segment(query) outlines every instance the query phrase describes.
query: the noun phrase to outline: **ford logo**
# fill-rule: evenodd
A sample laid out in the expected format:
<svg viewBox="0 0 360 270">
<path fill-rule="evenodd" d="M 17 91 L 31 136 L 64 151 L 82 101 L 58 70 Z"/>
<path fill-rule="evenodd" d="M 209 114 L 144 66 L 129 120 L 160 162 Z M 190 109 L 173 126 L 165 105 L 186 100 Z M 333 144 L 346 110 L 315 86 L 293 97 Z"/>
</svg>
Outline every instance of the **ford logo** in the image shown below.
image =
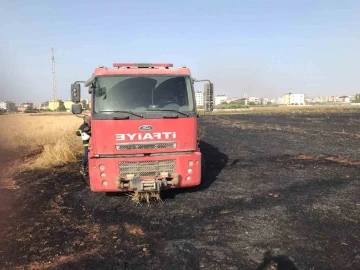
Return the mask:
<svg viewBox="0 0 360 270">
<path fill-rule="evenodd" d="M 144 131 L 149 131 L 153 129 L 153 126 L 149 125 L 141 125 L 139 128 L 139 130 Z"/>
</svg>

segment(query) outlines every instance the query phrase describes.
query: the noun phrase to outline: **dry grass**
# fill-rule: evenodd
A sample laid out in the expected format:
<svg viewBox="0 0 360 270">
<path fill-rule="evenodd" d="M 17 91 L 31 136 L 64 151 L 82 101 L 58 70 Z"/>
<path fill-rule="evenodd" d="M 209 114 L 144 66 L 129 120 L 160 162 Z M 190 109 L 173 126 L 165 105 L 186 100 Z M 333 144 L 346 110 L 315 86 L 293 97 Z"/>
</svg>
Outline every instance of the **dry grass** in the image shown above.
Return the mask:
<svg viewBox="0 0 360 270">
<path fill-rule="evenodd" d="M 239 111 L 233 110 L 229 110 L 215 111 L 210 114 L 221 114 L 272 114 L 286 114 L 290 113 L 309 114 L 335 113 L 358 113 L 360 110 L 360 106 L 338 105 L 316 106 L 318 105 L 295 106 L 289 106 L 284 105 L 280 106 L 276 106 L 252 107 L 248 109 L 238 110 Z M 200 116 L 201 114 L 204 112 L 200 112 Z"/>
<path fill-rule="evenodd" d="M 139 204 L 142 202 L 146 202 L 149 207 L 151 203 L 152 202 L 162 202 L 161 197 L 159 192 L 135 192 L 127 194 L 131 199 L 131 201 L 137 204 Z"/>
<path fill-rule="evenodd" d="M 13 162 L 15 158 L 26 157 L 26 162 L 21 161 L 21 167 L 28 169 L 47 168 L 59 165 L 67 164 L 76 161 L 76 155 L 81 154 L 82 150 L 81 140 L 75 135 L 75 131 L 82 122 L 82 119 L 69 114 L 48 114 L 31 115 L 23 114 L 0 115 L 0 161 L 3 162 L 9 160 Z M 305 113 L 330 112 L 334 111 L 341 112 L 349 112 L 358 111 L 360 108 L 337 106 L 306 106 L 302 107 L 286 106 L 269 108 L 263 107 L 253 108 L 253 112 L 236 112 L 239 113 L 273 113 L 292 112 Z M 274 129 L 278 129 L 278 127 L 269 125 L 260 127 L 249 123 L 233 122 L 228 124 L 227 119 L 222 119 L 224 125 L 231 124 L 241 128 Z M 202 137 L 204 131 L 199 128 L 199 136 Z M 140 198 L 138 199 L 148 201 L 150 198 Z M 296 131 L 294 127 L 291 131 Z M 286 129 L 284 126 L 280 129 Z M 297 130 L 299 132 L 303 131 Z"/>
<path fill-rule="evenodd" d="M 27 158 L 25 167 L 28 169 L 45 168 L 70 163 L 76 161 L 76 155 L 82 152 L 82 147 L 81 140 L 75 135 L 76 129 L 82 124 L 82 119 L 71 115 L 58 114 L 52 115 L 35 115 L 11 114 L 0 116 L 0 129 L 1 153 L 6 153 L 2 156 L 10 157 L 9 160 L 13 160 L 17 158 L 23 157 Z"/>
<path fill-rule="evenodd" d="M 126 231 L 130 234 L 139 236 L 139 235 L 141 236 L 145 236 L 145 234 L 141 227 L 140 227 L 136 225 L 125 223 L 125 227 Z"/>
<path fill-rule="evenodd" d="M 65 264 L 69 264 L 68 263 L 80 261 L 85 258 L 90 257 L 97 256 L 98 253 L 99 255 L 100 249 L 98 248 L 92 248 L 94 249 L 84 251 L 82 252 L 77 252 L 76 254 L 62 255 L 59 256 L 54 258 L 53 261 L 34 262 L 29 265 L 16 268 L 19 269 L 42 270 L 49 269 L 56 269 L 60 267 Z"/>
<path fill-rule="evenodd" d="M 353 161 L 343 157 L 329 156 L 320 156 L 322 155 L 315 156 L 302 154 L 302 155 L 297 156 L 293 159 L 302 160 L 320 160 L 331 161 L 335 163 L 339 163 L 347 165 L 355 166 L 359 166 L 360 165 L 360 161 Z"/>
</svg>

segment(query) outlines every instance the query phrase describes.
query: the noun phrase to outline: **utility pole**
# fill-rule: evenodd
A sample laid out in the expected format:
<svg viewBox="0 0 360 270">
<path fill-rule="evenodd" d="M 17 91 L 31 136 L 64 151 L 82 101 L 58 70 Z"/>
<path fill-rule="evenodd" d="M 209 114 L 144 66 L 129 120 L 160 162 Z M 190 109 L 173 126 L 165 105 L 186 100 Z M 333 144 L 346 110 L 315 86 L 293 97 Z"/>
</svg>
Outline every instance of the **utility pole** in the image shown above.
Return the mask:
<svg viewBox="0 0 360 270">
<path fill-rule="evenodd" d="M 57 99 L 57 89 L 56 78 L 55 63 L 54 50 L 55 49 L 51 48 L 52 56 L 52 69 L 53 85 L 53 98 L 54 110 L 53 110 L 55 113 L 55 103 Z"/>
</svg>

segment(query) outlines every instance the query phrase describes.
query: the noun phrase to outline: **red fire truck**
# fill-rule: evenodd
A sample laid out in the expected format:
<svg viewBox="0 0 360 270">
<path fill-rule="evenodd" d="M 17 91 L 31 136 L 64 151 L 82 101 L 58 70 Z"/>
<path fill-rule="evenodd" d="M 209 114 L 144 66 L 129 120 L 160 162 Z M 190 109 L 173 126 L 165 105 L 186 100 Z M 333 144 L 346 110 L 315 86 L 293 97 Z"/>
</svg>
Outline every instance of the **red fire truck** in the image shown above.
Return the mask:
<svg viewBox="0 0 360 270">
<path fill-rule="evenodd" d="M 80 82 L 88 87 L 91 98 L 91 104 L 90 113 L 92 133 L 89 144 L 88 182 L 92 191 L 97 192 L 159 192 L 164 189 L 189 187 L 199 185 L 201 181 L 202 161 L 197 134 L 197 119 L 199 115 L 197 111 L 193 84 L 200 81 L 191 77 L 190 69 L 184 66 L 177 69 L 172 69 L 173 64 L 144 64 L 114 63 L 112 68 L 101 66 L 96 68 L 92 76 L 86 81 L 78 81 L 71 85 L 71 93 L 73 104 L 72 113 L 78 115 L 82 114 Z M 213 84 L 208 80 L 200 80 L 207 82 L 204 86 L 207 94 L 213 96 Z"/>
</svg>

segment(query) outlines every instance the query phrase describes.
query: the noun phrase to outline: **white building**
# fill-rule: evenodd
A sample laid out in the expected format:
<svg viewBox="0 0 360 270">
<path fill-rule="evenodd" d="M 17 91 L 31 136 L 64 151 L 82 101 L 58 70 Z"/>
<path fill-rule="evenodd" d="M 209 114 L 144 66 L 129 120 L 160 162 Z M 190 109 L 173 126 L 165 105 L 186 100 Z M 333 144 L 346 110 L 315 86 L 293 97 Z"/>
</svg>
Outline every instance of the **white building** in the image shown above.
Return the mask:
<svg viewBox="0 0 360 270">
<path fill-rule="evenodd" d="M 0 102 L 0 109 L 7 110 L 7 102 Z"/>
<path fill-rule="evenodd" d="M 204 93 L 201 91 L 195 91 L 195 96 L 196 106 L 203 106 L 204 104 Z"/>
<path fill-rule="evenodd" d="M 271 102 L 269 98 L 263 97 L 265 98 L 261 98 L 261 100 L 260 98 L 261 104 L 266 105 L 268 105 L 266 104 L 270 101 Z"/>
<path fill-rule="evenodd" d="M 313 98 L 312 101 L 314 103 L 324 103 L 331 102 L 330 97 L 326 96 L 317 96 Z"/>
<path fill-rule="evenodd" d="M 294 104 L 303 105 L 305 104 L 305 95 L 303 94 L 291 94 L 290 97 L 290 104 Z"/>
<path fill-rule="evenodd" d="M 305 105 L 305 95 L 303 94 L 298 94 L 288 93 L 284 95 L 284 104 L 289 105 Z"/>
<path fill-rule="evenodd" d="M 227 99 L 228 99 L 226 95 L 218 95 L 216 96 L 215 97 L 215 105 L 219 105 L 220 104 L 227 101 Z"/>
<path fill-rule="evenodd" d="M 273 104 L 280 105 L 284 104 L 284 98 L 282 97 L 277 97 L 279 98 L 275 98 L 268 100 Z"/>
<path fill-rule="evenodd" d="M 8 101 L 4 101 L 6 102 L 0 102 L 0 109 L 2 109 L 8 111 L 16 111 L 16 107 L 14 102 Z"/>
<path fill-rule="evenodd" d="M 231 97 L 233 98 L 228 98 L 227 101 L 227 103 L 229 103 L 233 101 L 235 102 L 241 100 L 241 98 L 237 97 Z"/>
<path fill-rule="evenodd" d="M 305 99 L 305 102 L 309 104 L 312 103 L 316 103 L 315 100 L 315 98 L 313 97 L 308 97 L 308 95 Z"/>
<path fill-rule="evenodd" d="M 249 103 L 252 102 L 257 104 L 261 102 L 260 101 L 259 98 L 255 97 L 249 97 L 248 100 Z"/>
<path fill-rule="evenodd" d="M 284 98 L 283 97 L 279 97 L 277 98 L 276 99 L 276 104 L 283 105 L 284 103 Z"/>
<path fill-rule="evenodd" d="M 338 98 L 338 102 L 345 103 L 350 103 L 350 97 L 348 96 L 341 96 Z"/>
</svg>

